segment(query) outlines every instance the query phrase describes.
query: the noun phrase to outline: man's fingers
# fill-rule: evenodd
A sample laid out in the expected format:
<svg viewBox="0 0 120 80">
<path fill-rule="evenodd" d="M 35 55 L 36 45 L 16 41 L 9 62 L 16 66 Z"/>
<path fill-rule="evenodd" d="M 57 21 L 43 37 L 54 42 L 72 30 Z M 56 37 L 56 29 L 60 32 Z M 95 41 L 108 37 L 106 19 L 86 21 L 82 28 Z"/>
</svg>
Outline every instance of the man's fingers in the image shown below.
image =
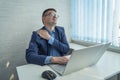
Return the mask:
<svg viewBox="0 0 120 80">
<path fill-rule="evenodd" d="M 68 62 L 69 59 L 65 57 L 60 57 L 59 62 L 60 64 L 64 64 Z"/>
</svg>

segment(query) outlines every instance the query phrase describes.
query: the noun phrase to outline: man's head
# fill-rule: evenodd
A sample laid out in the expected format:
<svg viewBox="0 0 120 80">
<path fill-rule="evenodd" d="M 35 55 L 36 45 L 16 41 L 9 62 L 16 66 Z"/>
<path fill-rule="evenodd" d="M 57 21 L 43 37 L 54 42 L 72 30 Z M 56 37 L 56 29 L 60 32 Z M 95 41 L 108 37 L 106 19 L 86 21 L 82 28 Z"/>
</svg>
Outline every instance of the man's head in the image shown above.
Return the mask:
<svg viewBox="0 0 120 80">
<path fill-rule="evenodd" d="M 49 8 L 45 10 L 42 15 L 42 21 L 44 25 L 56 25 L 57 21 L 58 16 L 59 17 L 56 13 L 58 12 L 53 8 Z"/>
</svg>

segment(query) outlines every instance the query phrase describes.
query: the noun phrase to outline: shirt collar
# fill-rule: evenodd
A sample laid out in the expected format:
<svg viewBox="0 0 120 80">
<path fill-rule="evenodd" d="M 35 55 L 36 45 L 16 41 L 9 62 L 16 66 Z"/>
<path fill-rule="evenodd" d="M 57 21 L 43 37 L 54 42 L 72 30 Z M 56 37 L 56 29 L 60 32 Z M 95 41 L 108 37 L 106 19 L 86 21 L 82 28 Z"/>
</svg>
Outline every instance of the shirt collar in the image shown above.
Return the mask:
<svg viewBox="0 0 120 80">
<path fill-rule="evenodd" d="M 48 30 L 44 25 L 45 31 L 46 29 L 49 33 L 50 34 L 54 33 L 55 32 L 55 28 L 53 31 Z"/>
</svg>

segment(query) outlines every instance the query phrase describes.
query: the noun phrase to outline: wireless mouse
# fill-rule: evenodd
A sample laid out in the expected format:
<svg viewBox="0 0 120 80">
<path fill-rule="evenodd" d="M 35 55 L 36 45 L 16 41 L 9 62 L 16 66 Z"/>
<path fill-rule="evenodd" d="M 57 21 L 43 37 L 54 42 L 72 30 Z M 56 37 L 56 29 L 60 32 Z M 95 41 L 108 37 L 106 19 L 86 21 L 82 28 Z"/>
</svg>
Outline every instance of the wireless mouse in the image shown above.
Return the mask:
<svg viewBox="0 0 120 80">
<path fill-rule="evenodd" d="M 46 79 L 49 80 L 54 80 L 57 76 L 55 73 L 49 70 L 47 70 L 41 73 L 43 74 L 41 76 Z"/>
</svg>

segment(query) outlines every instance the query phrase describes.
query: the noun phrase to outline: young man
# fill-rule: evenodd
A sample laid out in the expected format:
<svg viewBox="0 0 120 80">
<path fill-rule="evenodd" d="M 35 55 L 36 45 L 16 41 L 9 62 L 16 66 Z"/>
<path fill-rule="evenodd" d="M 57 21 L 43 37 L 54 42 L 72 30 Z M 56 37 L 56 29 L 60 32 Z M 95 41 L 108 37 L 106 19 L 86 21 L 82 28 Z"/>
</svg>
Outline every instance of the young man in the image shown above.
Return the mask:
<svg viewBox="0 0 120 80">
<path fill-rule="evenodd" d="M 44 25 L 41 29 L 38 30 L 33 32 L 29 45 L 29 47 L 30 48 L 26 49 L 26 59 L 28 63 L 43 65 L 48 64 L 55 63 L 59 64 L 63 64 L 67 63 L 69 59 L 64 55 L 69 51 L 69 44 L 68 44 L 64 30 L 64 28 L 62 27 L 56 26 L 58 17 L 59 17 L 56 13 L 58 12 L 54 9 L 52 8 L 48 8 L 50 9 L 47 9 L 43 12 L 42 17 L 42 21 Z"/>
</svg>

